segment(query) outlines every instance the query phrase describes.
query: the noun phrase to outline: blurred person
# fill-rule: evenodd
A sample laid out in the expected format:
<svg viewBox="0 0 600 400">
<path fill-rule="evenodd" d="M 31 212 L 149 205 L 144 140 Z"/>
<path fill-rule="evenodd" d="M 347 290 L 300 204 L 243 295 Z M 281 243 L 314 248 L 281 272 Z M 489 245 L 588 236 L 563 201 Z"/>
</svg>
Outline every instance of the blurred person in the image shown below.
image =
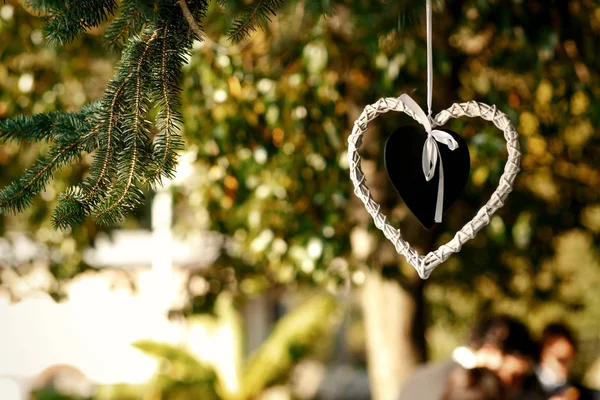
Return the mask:
<svg viewBox="0 0 600 400">
<path fill-rule="evenodd" d="M 481 319 L 472 329 L 469 337 L 466 346 L 455 349 L 450 360 L 426 365 L 418 369 L 404 384 L 399 397 L 400 400 L 437 400 L 441 399 L 448 377 L 455 368 L 459 366 L 466 369 L 479 368 L 485 368 L 495 373 L 503 384 L 508 398 L 513 398 L 522 391 L 522 386 L 526 376 L 530 373 L 537 354 L 537 346 L 525 325 L 519 321 L 511 317 L 503 315 L 496 315 Z"/>
<path fill-rule="evenodd" d="M 543 331 L 540 345 L 541 349 L 539 366 L 536 370 L 536 375 L 544 391 L 549 394 L 553 394 L 569 385 L 570 372 L 577 352 L 577 345 L 573 334 L 564 324 L 554 323 L 547 326 Z"/>
<path fill-rule="evenodd" d="M 507 399 L 505 391 L 502 382 L 498 376 L 490 370 L 483 368 L 477 368 L 467 369 L 458 365 L 450 374 L 447 380 L 445 390 L 442 396 L 441 400 L 503 400 Z"/>
<path fill-rule="evenodd" d="M 529 398 L 534 399 L 532 392 L 541 391 L 542 395 L 536 398 L 556 400 L 584 400 L 600 398 L 597 393 L 571 380 L 571 370 L 577 354 L 577 342 L 573 333 L 566 325 L 559 323 L 551 323 L 543 331 L 540 343 L 540 355 L 539 364 L 533 377 L 535 380 L 530 384 L 529 393 Z"/>
</svg>

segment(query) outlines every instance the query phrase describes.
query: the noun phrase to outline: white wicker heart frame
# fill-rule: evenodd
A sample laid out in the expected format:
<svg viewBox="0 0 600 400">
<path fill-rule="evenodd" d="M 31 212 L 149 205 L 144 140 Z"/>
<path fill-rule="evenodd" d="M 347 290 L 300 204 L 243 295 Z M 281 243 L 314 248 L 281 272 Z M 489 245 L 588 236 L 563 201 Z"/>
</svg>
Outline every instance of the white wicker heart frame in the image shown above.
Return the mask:
<svg viewBox="0 0 600 400">
<path fill-rule="evenodd" d="M 395 228 L 389 223 L 387 218 L 380 210 L 380 206 L 372 197 L 363 172 L 361 168 L 361 158 L 359 152 L 362 142 L 362 137 L 367 131 L 369 123 L 381 114 L 391 111 L 404 112 L 421 124 L 420 118 L 398 98 L 381 98 L 377 103 L 366 106 L 361 114 L 354 124 L 353 130 L 348 139 L 348 156 L 350 176 L 354 186 L 354 192 L 364 204 L 367 210 L 374 220 L 375 224 L 394 245 L 397 252 L 405 257 L 414 268 L 422 279 L 427 279 L 435 268 L 448 259 L 450 255 L 459 252 L 464 244 L 475 237 L 478 231 L 489 224 L 492 215 L 503 206 L 506 198 L 512 190 L 514 180 L 520 169 L 520 161 L 521 155 L 517 132 L 507 115 L 499 111 L 496 107 L 474 101 L 453 104 L 452 106 L 436 115 L 434 119 L 437 126 L 443 126 L 450 118 L 469 117 L 480 117 L 485 120 L 493 122 L 497 128 L 503 131 L 507 144 L 508 158 L 498 186 L 487 202 L 477 213 L 472 220 L 467 223 L 454 236 L 450 241 L 424 256 L 421 255 L 403 239 L 400 229 Z"/>
</svg>

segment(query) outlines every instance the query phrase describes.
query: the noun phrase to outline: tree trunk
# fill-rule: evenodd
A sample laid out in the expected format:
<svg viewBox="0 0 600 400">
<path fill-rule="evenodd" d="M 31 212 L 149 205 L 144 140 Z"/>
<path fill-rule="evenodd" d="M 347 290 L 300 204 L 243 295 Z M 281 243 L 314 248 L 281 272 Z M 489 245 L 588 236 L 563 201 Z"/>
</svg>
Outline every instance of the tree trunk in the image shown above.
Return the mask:
<svg viewBox="0 0 600 400">
<path fill-rule="evenodd" d="M 369 271 L 361 295 L 361 302 L 366 333 L 367 358 L 372 398 L 376 400 L 397 400 L 403 380 L 411 373 L 415 366 L 424 360 L 423 319 L 422 312 L 423 302 L 421 289 L 410 292 L 403 289 L 397 281 L 384 278 L 379 271 Z"/>
</svg>

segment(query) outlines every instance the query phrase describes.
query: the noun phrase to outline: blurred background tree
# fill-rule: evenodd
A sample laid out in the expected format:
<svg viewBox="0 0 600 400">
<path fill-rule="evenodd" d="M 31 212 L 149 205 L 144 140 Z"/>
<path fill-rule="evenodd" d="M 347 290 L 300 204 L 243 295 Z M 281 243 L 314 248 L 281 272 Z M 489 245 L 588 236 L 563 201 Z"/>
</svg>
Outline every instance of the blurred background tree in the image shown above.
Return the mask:
<svg viewBox="0 0 600 400">
<path fill-rule="evenodd" d="M 213 3 L 203 24 L 207 40 L 195 43 L 183 80 L 184 158 L 193 168 L 184 184 L 175 188 L 175 228 L 181 236 L 205 229 L 214 229 L 232 238 L 235 244 L 209 273 L 227 277 L 227 284 L 219 286 L 245 297 L 261 292 L 316 285 L 336 290 L 347 277 L 356 285 L 364 323 L 366 356 L 374 399 L 390 399 L 416 363 L 448 354 L 480 312 L 507 312 L 522 318 L 537 332 L 547 322 L 563 318 L 576 327 L 582 340 L 581 371 L 600 354 L 599 262 L 597 250 L 600 230 L 599 61 L 595 54 L 600 32 L 600 3 L 593 1 L 504 1 L 448 0 L 434 4 L 434 112 L 459 101 L 476 100 L 495 105 L 511 116 L 522 136 L 524 155 L 514 191 L 486 229 L 423 283 L 385 240 L 353 194 L 345 159 L 345 142 L 353 122 L 364 106 L 384 97 L 410 92 L 424 104 L 426 64 L 423 17 L 424 1 L 378 2 L 351 1 L 285 2 L 265 29 L 252 34 L 251 40 L 233 46 L 226 40 L 233 16 Z M 100 97 L 115 58 L 107 58 L 93 32 L 65 48 L 45 48 L 38 22 L 13 6 L 14 15 L 2 14 L 3 64 L 0 68 L 0 116 L 73 108 Z M 443 223 L 430 231 L 423 230 L 387 183 L 381 158 L 385 136 L 409 120 L 393 114 L 377 120 L 365 138 L 363 167 L 376 200 L 384 206 L 391 219 L 423 253 L 435 248 L 468 221 L 496 186 L 506 158 L 502 133 L 478 121 L 454 121 L 450 127 L 466 137 L 472 157 L 471 176 L 464 194 L 448 213 Z M 71 255 L 53 269 L 58 279 L 68 278 L 83 268 L 77 255 L 91 240 L 98 228 L 89 222 L 72 232 L 55 233 L 49 229 L 49 210 L 61 189 L 83 177 L 82 169 L 66 169 L 26 214 L 1 217 L 4 230 L 26 229 Z M 9 182 L 39 151 L 0 146 L 3 184 Z M 144 215 L 143 210 L 125 224 L 131 226 Z M 234 276 L 217 272 L 233 267 Z"/>
</svg>

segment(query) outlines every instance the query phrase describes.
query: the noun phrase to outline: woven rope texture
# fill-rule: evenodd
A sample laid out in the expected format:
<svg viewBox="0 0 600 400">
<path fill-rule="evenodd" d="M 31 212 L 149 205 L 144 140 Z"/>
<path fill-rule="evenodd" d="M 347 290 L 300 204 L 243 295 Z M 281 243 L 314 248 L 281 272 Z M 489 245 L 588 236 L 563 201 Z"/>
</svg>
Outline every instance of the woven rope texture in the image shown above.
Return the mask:
<svg viewBox="0 0 600 400">
<path fill-rule="evenodd" d="M 350 176 L 354 186 L 354 192 L 360 199 L 375 222 L 375 226 L 383 232 L 386 238 L 393 243 L 397 252 L 405 257 L 414 268 L 422 279 L 427 279 L 433 270 L 453 254 L 459 252 L 464 244 L 475 237 L 478 231 L 487 225 L 496 211 L 503 206 L 507 196 L 512 190 L 513 183 L 520 168 L 520 160 L 521 156 L 517 132 L 506 114 L 498 111 L 496 107 L 473 101 L 462 103 L 456 103 L 447 109 L 440 112 L 434 119 L 437 126 L 443 126 L 450 118 L 469 117 L 478 117 L 491 122 L 504 133 L 504 137 L 507 143 L 508 158 L 498 186 L 484 206 L 477 212 L 475 216 L 458 231 L 450 241 L 424 256 L 420 255 L 403 239 L 400 229 L 395 228 L 389 223 L 387 217 L 380 211 L 381 207 L 372 197 L 361 167 L 360 149 L 363 135 L 367 132 L 369 123 L 380 115 L 390 111 L 404 112 L 421 124 L 420 118 L 398 98 L 388 97 L 366 106 L 354 125 L 352 132 L 348 139 L 348 156 Z M 421 167 L 417 164 L 415 168 Z"/>
</svg>

